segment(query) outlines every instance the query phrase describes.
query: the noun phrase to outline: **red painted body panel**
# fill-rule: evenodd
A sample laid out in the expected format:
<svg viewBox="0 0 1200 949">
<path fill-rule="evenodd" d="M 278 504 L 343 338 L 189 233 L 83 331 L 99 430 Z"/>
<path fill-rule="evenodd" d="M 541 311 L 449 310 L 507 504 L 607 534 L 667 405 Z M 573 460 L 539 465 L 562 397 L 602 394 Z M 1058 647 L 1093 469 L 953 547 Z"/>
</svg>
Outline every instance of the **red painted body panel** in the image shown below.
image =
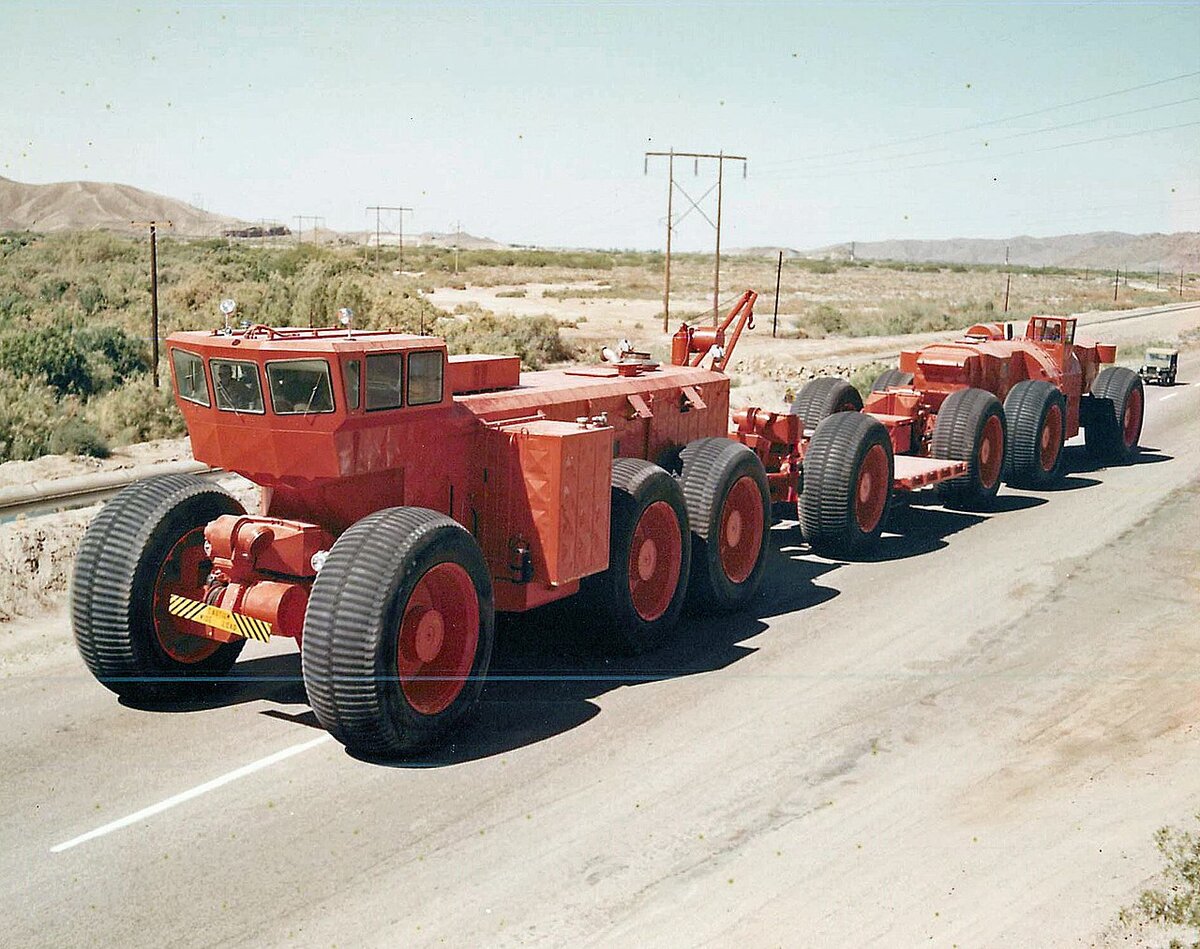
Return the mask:
<svg viewBox="0 0 1200 949">
<path fill-rule="evenodd" d="M 936 415 L 947 396 L 961 388 L 974 387 L 989 391 L 1003 401 L 1013 386 L 1024 380 L 1046 380 L 1061 390 L 1067 400 L 1066 437 L 1071 438 L 1080 432 L 1080 404 L 1103 364 L 1115 361 L 1116 346 L 1075 340 L 1076 319 L 1063 317 L 1032 317 L 1024 337 L 1008 338 L 1003 324 L 982 324 L 971 327 L 963 339 L 900 352 L 899 368 L 914 375 L 913 383 L 869 394 L 863 410 L 882 420 L 892 434 L 895 451 L 927 455 Z M 902 416 L 909 419 L 907 432 L 901 422 Z"/>
<path fill-rule="evenodd" d="M 691 366 L 623 366 L 520 374 L 513 383 L 514 357 L 455 357 L 445 363 L 442 397 L 436 404 L 368 411 L 363 383 L 356 401 L 347 397 L 346 380 L 359 378 L 350 365 L 378 353 L 446 352 L 441 339 L 398 334 L 260 330 L 246 334 L 178 333 L 168 339 L 168 351 L 181 350 L 202 357 L 255 362 L 265 397 L 262 412 L 218 410 L 212 372 L 207 372 L 208 407 L 178 396 L 197 460 L 238 473 L 263 487 L 264 517 L 317 526 L 333 538 L 364 516 L 390 506 L 420 506 L 447 513 L 479 538 L 503 608 L 526 609 L 576 590 L 578 579 L 607 567 L 610 468 L 613 455 L 657 460 L 698 437 L 727 435 L 729 380 L 723 373 Z M 269 391 L 268 364 L 289 359 L 325 359 L 329 364 L 334 411 L 277 415 Z M 513 549 L 528 546 L 532 575 L 515 584 Z M 498 390 L 455 395 L 454 389 L 490 389 L 509 384 Z M 292 576 L 311 582 L 298 567 Z M 525 569 L 517 558 L 517 581 Z"/>
</svg>

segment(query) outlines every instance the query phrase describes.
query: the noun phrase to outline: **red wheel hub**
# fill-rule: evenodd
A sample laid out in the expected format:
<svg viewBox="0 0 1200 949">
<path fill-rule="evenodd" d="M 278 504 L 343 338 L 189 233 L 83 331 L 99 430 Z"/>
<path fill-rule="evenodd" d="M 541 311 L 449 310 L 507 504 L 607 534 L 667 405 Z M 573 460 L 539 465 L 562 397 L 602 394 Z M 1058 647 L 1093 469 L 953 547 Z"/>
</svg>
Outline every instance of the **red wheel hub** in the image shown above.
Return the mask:
<svg viewBox="0 0 1200 949">
<path fill-rule="evenodd" d="M 628 572 L 630 594 L 635 609 L 643 621 L 652 622 L 666 613 L 678 587 L 682 563 L 682 537 L 678 516 L 667 501 L 655 501 L 643 511 L 634 529 L 629 555 Z"/>
<path fill-rule="evenodd" d="M 414 710 L 432 716 L 447 709 L 461 693 L 473 667 L 479 642 L 480 614 L 475 586 L 466 570 L 457 563 L 445 562 L 431 567 L 418 581 L 410 596 L 401 620 L 397 643 L 397 670 L 403 695 Z"/>
<path fill-rule="evenodd" d="M 865 533 L 872 533 L 879 524 L 891 486 L 888 480 L 887 453 L 882 445 L 876 444 L 869 449 L 860 466 L 856 483 L 854 501 L 854 512 L 859 528 Z"/>
<path fill-rule="evenodd" d="M 1039 462 L 1043 471 L 1049 472 L 1054 470 L 1061 452 L 1063 441 L 1063 421 L 1060 407 L 1056 404 L 1052 404 L 1047 412 L 1040 435 L 1039 450 Z"/>
<path fill-rule="evenodd" d="M 1143 394 L 1140 388 L 1133 388 L 1126 402 L 1122 423 L 1122 430 L 1124 443 L 1127 448 L 1131 448 L 1136 445 L 1140 436 L 1143 420 Z"/>
<path fill-rule="evenodd" d="M 171 659 L 184 664 L 199 663 L 211 656 L 221 645 L 220 641 L 206 638 L 197 631 L 204 627 L 168 613 L 171 595 L 179 595 L 195 600 L 205 600 L 207 582 L 211 564 L 204 551 L 204 527 L 197 527 L 183 535 L 171 549 L 160 567 L 153 589 L 152 615 L 155 634 L 158 644 Z"/>
<path fill-rule="evenodd" d="M 718 544 L 718 549 L 723 571 L 732 583 L 742 583 L 749 577 L 758 561 L 762 543 L 763 530 L 762 498 L 757 482 L 749 476 L 743 476 L 732 485 L 724 501 L 721 511 Z"/>
<path fill-rule="evenodd" d="M 995 485 L 999 479 L 1003 458 L 1003 448 L 1004 434 L 999 416 L 991 415 L 986 421 L 979 443 L 977 465 L 979 480 L 982 487 L 989 489 Z"/>
</svg>

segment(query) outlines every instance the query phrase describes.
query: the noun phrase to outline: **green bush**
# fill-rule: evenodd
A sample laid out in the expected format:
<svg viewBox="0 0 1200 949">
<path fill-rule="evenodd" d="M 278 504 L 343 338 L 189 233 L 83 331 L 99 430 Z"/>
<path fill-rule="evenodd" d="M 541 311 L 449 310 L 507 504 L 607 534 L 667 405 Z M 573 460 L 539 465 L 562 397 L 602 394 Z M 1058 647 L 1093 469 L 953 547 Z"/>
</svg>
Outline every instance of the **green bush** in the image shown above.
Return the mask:
<svg viewBox="0 0 1200 949">
<path fill-rule="evenodd" d="M 561 336 L 557 322 L 550 316 L 520 317 L 507 317 L 484 312 L 478 315 L 463 317 L 444 317 L 436 322 L 435 332 L 444 337 L 451 353 L 488 353 L 518 355 L 527 368 L 539 369 L 550 363 L 561 362 L 572 358 L 574 350 Z"/>
<path fill-rule="evenodd" d="M 141 377 L 109 392 L 90 398 L 85 409 L 99 433 L 115 445 L 131 444 L 154 439 L 182 435 L 185 430 L 182 417 L 175 403 L 169 381 L 165 381 L 161 388 L 156 389 L 149 377 Z"/>
<path fill-rule="evenodd" d="M 93 315 L 106 304 L 105 294 L 98 284 L 93 284 L 82 285 L 77 292 L 78 301 L 85 314 L 89 316 Z"/>
<path fill-rule="evenodd" d="M 111 453 L 108 443 L 90 422 L 80 416 L 69 416 L 51 430 L 47 443 L 48 452 L 52 454 L 81 455 L 99 458 L 107 458 Z"/>
<path fill-rule="evenodd" d="M 27 377 L 19 377 L 0 368 L 0 389 L 5 395 L 0 401 L 0 461 L 31 459 L 47 453 L 54 424 L 60 417 L 61 408 L 57 394 L 54 390 Z"/>
<path fill-rule="evenodd" d="M 117 328 L 110 326 L 76 328 L 64 323 L 55 323 L 41 328 L 12 331 L 0 338 L 0 369 L 43 382 L 62 395 L 88 396 L 111 387 L 125 379 L 149 369 L 149 358 L 146 345 Z"/>
<path fill-rule="evenodd" d="M 62 395 L 87 395 L 93 391 L 94 383 L 87 352 L 69 328 L 58 324 L 41 328 L 14 332 L 0 338 L 0 369 L 45 383 Z"/>
</svg>

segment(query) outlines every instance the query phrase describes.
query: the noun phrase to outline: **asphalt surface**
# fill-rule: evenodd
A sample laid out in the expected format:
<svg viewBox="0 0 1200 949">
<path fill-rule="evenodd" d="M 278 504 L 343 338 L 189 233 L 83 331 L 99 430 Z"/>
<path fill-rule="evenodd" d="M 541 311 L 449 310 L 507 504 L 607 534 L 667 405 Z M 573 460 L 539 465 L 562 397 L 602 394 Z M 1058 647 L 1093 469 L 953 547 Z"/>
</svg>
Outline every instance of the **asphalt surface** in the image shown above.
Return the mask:
<svg viewBox="0 0 1200 949">
<path fill-rule="evenodd" d="M 1151 834 L 1200 810 L 1197 661 L 1200 651 L 1200 384 L 1149 390 L 1141 463 L 1098 470 L 1073 446 L 1068 480 L 1056 492 L 1003 491 L 992 515 L 953 514 L 924 499 L 897 513 L 876 559 L 844 565 L 807 554 L 792 524 L 776 527 L 770 573 L 751 611 L 731 618 L 686 617 L 675 646 L 639 661 L 607 661 L 584 618 L 564 606 L 501 625 L 498 657 L 479 712 L 450 748 L 419 761 L 389 765 L 355 759 L 316 727 L 299 682 L 299 657 L 285 644 L 246 649 L 234 680 L 203 705 L 132 709 L 92 681 L 75 654 L 61 612 L 33 624 L 56 645 L 6 664 L 0 684 L 0 881 L 6 945 L 780 945 L 1065 945 L 1089 939 L 1134 898 L 1158 865 Z M 1200 381 L 1200 358 L 1187 357 L 1180 378 Z"/>
</svg>

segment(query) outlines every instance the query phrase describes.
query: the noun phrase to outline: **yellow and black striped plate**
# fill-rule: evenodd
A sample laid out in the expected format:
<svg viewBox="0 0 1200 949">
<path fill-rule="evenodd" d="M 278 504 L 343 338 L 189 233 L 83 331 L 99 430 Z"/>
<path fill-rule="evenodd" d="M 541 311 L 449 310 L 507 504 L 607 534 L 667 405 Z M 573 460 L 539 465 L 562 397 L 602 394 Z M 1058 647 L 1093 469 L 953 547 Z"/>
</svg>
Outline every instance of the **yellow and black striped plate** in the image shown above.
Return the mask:
<svg viewBox="0 0 1200 949">
<path fill-rule="evenodd" d="M 211 626 L 242 637 L 268 643 L 271 637 L 271 624 L 255 618 L 233 612 L 220 607 L 174 594 L 170 597 L 168 610 L 170 614 L 205 625 Z"/>
</svg>

